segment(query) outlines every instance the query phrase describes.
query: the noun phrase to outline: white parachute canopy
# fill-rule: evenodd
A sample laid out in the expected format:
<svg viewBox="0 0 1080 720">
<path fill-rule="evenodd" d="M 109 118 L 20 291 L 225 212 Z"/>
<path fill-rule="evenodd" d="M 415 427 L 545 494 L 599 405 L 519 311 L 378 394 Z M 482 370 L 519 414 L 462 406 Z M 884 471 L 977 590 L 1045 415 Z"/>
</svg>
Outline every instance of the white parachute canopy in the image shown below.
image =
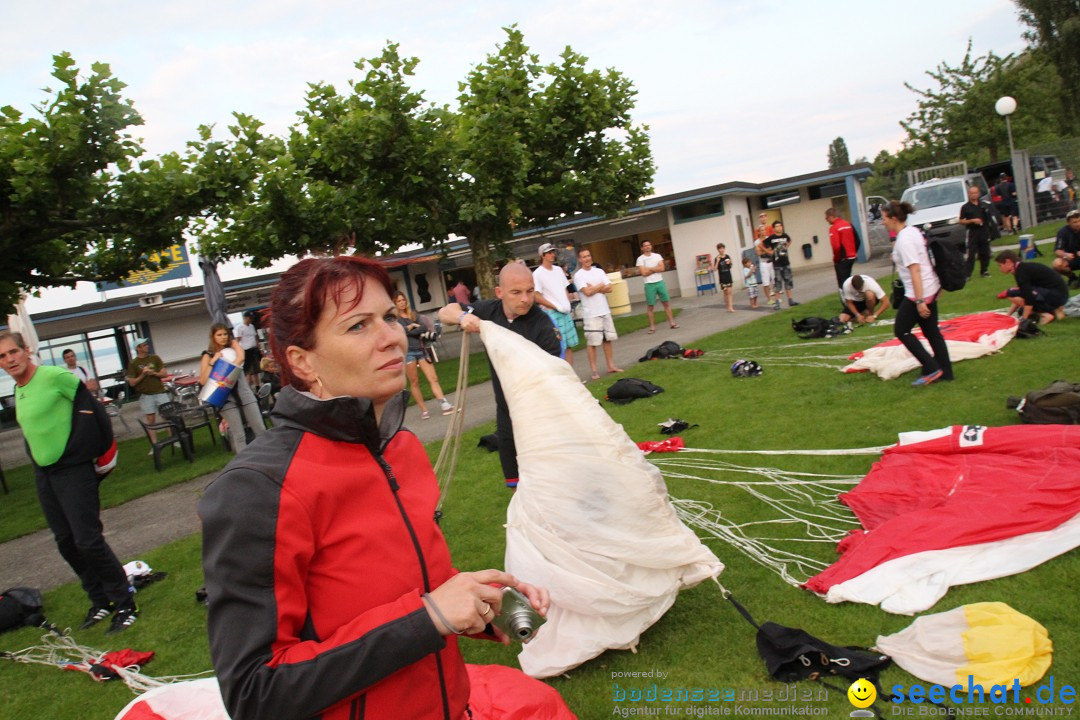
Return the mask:
<svg viewBox="0 0 1080 720">
<path fill-rule="evenodd" d="M 481 322 L 481 336 L 504 391 L 514 425 L 520 483 L 508 509 L 505 568 L 520 579 L 550 589 L 552 603 L 547 623 L 518 656 L 523 671 L 538 679 L 560 674 L 610 649 L 635 648 L 641 634 L 671 608 L 678 591 L 719 575 L 724 565 L 676 515 L 661 474 L 585 388 L 568 364 L 514 333 L 488 322 Z"/>
</svg>

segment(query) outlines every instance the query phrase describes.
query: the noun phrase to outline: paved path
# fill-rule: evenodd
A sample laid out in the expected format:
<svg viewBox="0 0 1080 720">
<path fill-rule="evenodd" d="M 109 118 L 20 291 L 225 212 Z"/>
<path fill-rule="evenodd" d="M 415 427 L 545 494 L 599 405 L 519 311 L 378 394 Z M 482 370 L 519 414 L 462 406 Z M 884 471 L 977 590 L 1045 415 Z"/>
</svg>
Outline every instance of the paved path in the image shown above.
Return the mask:
<svg viewBox="0 0 1080 720">
<path fill-rule="evenodd" d="M 214 476 L 207 475 L 104 511 L 102 516 L 108 540 L 123 563 L 138 558 L 142 553 L 200 531 L 195 508 L 200 491 Z M 773 311 L 767 309 L 749 310 L 745 291 L 737 291 L 735 297 L 736 314 L 726 312 L 721 294 L 674 299 L 672 305 L 683 310 L 677 319 L 680 329 L 669 329 L 660 310 L 656 334 L 650 335 L 643 330 L 622 337 L 614 344 L 616 362 L 631 375 L 634 364 L 650 348 L 665 340 L 672 340 L 690 347 L 698 339 L 751 321 Z M 57 553 L 50 532 L 42 531 L 0 545 L 0 588 L 23 585 L 46 589 L 77 580 Z M 796 278 L 796 300 L 811 300 L 836 291 L 834 271 L 830 266 L 803 271 Z M 469 388 L 466 427 L 471 428 L 495 419 L 495 407 L 490 382 Z M 425 443 L 444 438 L 449 418 L 434 413 L 430 420 L 420 420 L 416 406 L 407 411 L 406 424 Z M 21 453 L 22 440 L 17 430 L 4 432 L 0 438 L 7 468 L 16 463 L 8 461 Z M 880 257 L 856 267 L 858 272 L 879 277 L 890 272 L 888 258 Z M 585 349 L 574 352 L 574 366 L 581 378 L 588 378 L 590 374 Z M 443 341 L 447 352 L 453 355 L 460 352 L 461 332 L 446 332 Z M 126 407 L 125 416 L 137 417 L 137 403 Z M 780 312 L 794 317 L 800 310 L 786 308 Z M 641 303 L 635 303 L 635 313 L 644 309 Z M 609 383 L 613 377 L 606 376 L 599 383 Z M 138 424 L 129 419 L 129 425 L 138 430 Z M 603 358 L 600 352 L 600 369 L 603 374 Z"/>
</svg>

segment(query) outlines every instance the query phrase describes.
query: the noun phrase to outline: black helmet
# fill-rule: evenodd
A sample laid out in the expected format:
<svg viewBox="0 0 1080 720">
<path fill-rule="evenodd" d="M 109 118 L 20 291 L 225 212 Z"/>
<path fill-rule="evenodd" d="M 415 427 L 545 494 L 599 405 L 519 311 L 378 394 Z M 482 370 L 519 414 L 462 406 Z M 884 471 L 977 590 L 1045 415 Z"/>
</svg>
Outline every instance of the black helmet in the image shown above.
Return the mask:
<svg viewBox="0 0 1080 720">
<path fill-rule="evenodd" d="M 731 367 L 731 372 L 734 377 L 753 377 L 762 375 L 763 369 L 759 363 L 751 360 L 739 359 L 734 362 Z"/>
</svg>

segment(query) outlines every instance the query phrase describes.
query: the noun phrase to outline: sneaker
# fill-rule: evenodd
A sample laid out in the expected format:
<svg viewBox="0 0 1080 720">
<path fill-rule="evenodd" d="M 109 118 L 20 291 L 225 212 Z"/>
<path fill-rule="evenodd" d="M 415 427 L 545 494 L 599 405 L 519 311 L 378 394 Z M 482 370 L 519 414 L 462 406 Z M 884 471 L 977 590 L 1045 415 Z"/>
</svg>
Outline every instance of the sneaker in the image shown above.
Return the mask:
<svg viewBox="0 0 1080 720">
<path fill-rule="evenodd" d="M 430 415 L 429 411 L 424 410 L 426 411 L 422 411 L 420 415 L 420 419 L 423 420 L 430 419 Z"/>
<path fill-rule="evenodd" d="M 988 272 L 981 272 L 980 275 L 980 277 L 984 278 L 988 278 L 990 277 L 990 273 Z"/>
<path fill-rule="evenodd" d="M 136 622 L 138 613 L 137 607 L 132 603 L 126 606 L 118 608 L 115 613 L 108 629 L 105 634 L 110 635 L 118 633 L 126 629 Z"/>
<path fill-rule="evenodd" d="M 115 610 L 114 606 L 110 604 L 106 606 L 92 606 L 89 610 L 83 622 L 78 628 L 83 630 L 92 627 L 106 618 Z"/>
<path fill-rule="evenodd" d="M 794 307 L 800 305 L 799 301 L 789 300 L 789 307 Z"/>
<path fill-rule="evenodd" d="M 780 310 L 781 308 L 781 304 L 779 300 L 778 300 L 773 303 L 773 309 L 776 310 Z"/>
<path fill-rule="evenodd" d="M 448 401 L 444 398 L 441 402 L 441 409 L 443 415 L 448 415 L 454 413 L 454 406 Z"/>
<path fill-rule="evenodd" d="M 922 387 L 930 384 L 936 381 L 942 377 L 943 371 L 940 369 L 929 374 L 921 376 L 911 384 L 914 387 Z"/>
</svg>

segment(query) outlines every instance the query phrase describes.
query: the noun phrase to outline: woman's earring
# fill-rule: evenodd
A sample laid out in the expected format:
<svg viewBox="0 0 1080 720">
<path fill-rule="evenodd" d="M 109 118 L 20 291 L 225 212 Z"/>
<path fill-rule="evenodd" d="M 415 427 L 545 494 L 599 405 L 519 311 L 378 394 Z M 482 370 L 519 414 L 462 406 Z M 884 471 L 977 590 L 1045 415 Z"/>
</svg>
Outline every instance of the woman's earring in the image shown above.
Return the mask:
<svg viewBox="0 0 1080 720">
<path fill-rule="evenodd" d="M 322 382 L 320 378 L 316 375 L 314 379 L 315 383 L 317 383 L 319 387 L 319 395 L 321 396 L 325 393 L 325 389 Z"/>
</svg>

